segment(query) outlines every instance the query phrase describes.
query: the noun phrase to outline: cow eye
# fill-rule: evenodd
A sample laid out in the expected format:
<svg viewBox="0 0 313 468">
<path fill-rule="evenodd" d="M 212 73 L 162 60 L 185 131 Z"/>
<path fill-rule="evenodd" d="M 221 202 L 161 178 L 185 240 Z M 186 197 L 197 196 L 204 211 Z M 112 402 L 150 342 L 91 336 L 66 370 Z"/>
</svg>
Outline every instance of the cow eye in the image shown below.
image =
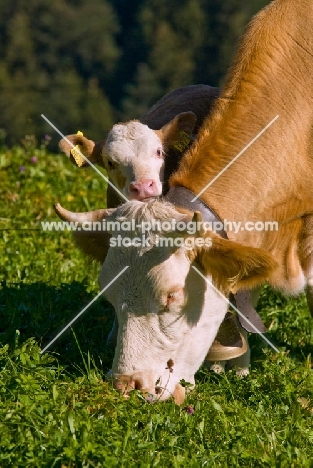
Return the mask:
<svg viewBox="0 0 313 468">
<path fill-rule="evenodd" d="M 183 303 L 184 301 L 184 292 L 183 288 L 179 288 L 179 289 L 168 292 L 166 296 L 164 309 L 167 310 L 171 307 L 170 306 L 175 304 L 178 305 Z"/>
<path fill-rule="evenodd" d="M 163 152 L 162 148 L 158 148 L 156 152 L 157 156 L 157 157 L 161 158 L 163 154 Z"/>
<path fill-rule="evenodd" d="M 172 302 L 180 298 L 183 294 L 183 290 L 181 289 L 177 290 L 175 290 L 168 293 L 167 296 L 167 300 L 171 302 Z"/>
<path fill-rule="evenodd" d="M 113 162 L 109 160 L 108 161 L 108 166 L 111 168 L 115 167 L 114 166 Z"/>
</svg>

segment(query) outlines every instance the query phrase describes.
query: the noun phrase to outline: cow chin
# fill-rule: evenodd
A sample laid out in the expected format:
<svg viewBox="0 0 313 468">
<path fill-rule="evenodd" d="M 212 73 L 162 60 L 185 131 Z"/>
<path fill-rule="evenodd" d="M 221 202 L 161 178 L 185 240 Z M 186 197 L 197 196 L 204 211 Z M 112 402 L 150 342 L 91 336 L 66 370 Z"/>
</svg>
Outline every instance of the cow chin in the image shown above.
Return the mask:
<svg viewBox="0 0 313 468">
<path fill-rule="evenodd" d="M 128 398 L 131 391 L 138 390 L 151 403 L 161 402 L 172 398 L 176 404 L 181 405 L 185 398 L 185 389 L 180 382 L 185 381 L 191 389 L 195 383 L 195 374 L 203 362 L 214 337 L 210 335 L 209 330 L 204 330 L 204 333 L 197 333 L 197 325 L 189 331 L 181 324 L 178 331 L 184 339 L 180 340 L 178 336 L 167 346 L 161 343 L 162 337 L 157 338 L 157 334 L 153 331 L 153 327 L 146 324 L 146 332 L 149 327 L 150 331 L 147 335 L 148 343 L 143 336 L 143 327 L 138 328 L 138 336 L 142 335 L 142 340 L 134 338 L 135 332 L 133 326 L 138 320 L 128 320 L 128 328 L 125 332 L 129 339 L 120 335 L 118 341 L 112 366 L 112 374 L 114 388 Z M 196 341 L 204 343 L 204 346 L 193 346 Z M 153 341 L 157 347 L 158 341 L 161 345 L 159 349 L 153 347 Z M 152 336 L 156 337 L 155 340 L 148 339 Z M 139 346 L 133 346 L 135 340 Z"/>
</svg>

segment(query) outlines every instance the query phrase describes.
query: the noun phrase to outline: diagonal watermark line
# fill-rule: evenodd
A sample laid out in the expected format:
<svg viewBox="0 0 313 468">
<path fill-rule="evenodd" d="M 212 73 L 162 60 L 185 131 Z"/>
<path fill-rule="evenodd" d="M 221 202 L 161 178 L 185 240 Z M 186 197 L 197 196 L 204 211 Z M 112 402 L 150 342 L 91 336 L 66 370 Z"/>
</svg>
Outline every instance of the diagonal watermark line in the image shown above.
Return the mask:
<svg viewBox="0 0 313 468">
<path fill-rule="evenodd" d="M 277 116 L 269 122 L 246 146 L 246 147 L 237 154 L 233 160 L 228 163 L 218 175 L 214 177 L 212 181 L 203 188 L 197 195 L 197 196 L 192 199 L 191 202 L 193 202 L 200 197 L 202 193 L 208 189 L 228 168 L 253 144 L 279 117 L 279 115 L 275 115 Z"/>
<path fill-rule="evenodd" d="M 84 160 L 102 177 L 127 203 L 129 201 L 125 195 L 103 174 L 99 170 L 93 163 L 87 159 L 77 147 L 76 149 L 77 151 Z M 59 134 L 72 148 L 76 148 L 75 147 L 57 127 L 43 114 L 41 114 L 41 117 Z"/>
<path fill-rule="evenodd" d="M 239 309 L 232 304 L 212 283 L 208 278 L 203 275 L 195 266 L 191 266 L 207 283 L 208 284 L 229 304 L 238 314 L 239 315 L 245 319 L 249 324 L 261 337 L 268 345 L 270 345 L 275 352 L 280 353 L 279 349 L 274 346 L 264 335 L 264 334 L 260 332 L 256 326 L 252 323 L 241 313 Z"/>
<path fill-rule="evenodd" d="M 55 338 L 42 350 L 41 350 L 40 354 L 44 353 L 67 329 L 88 309 L 103 293 L 106 289 L 108 289 L 125 271 L 125 270 L 129 268 L 129 266 L 126 266 L 115 278 L 100 291 L 97 295 L 75 318 L 71 320 Z"/>
</svg>

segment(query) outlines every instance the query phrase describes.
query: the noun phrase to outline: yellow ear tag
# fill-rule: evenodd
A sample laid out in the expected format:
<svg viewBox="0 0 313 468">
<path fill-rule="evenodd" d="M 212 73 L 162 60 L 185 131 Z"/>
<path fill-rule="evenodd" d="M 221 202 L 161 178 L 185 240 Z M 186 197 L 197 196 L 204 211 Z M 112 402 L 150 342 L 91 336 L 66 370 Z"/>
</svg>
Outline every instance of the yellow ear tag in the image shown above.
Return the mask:
<svg viewBox="0 0 313 468">
<path fill-rule="evenodd" d="M 183 153 L 186 148 L 187 148 L 191 141 L 191 137 L 184 131 L 180 131 L 179 136 L 179 141 L 174 146 L 179 152 Z"/>
<path fill-rule="evenodd" d="M 71 149 L 71 154 L 73 157 L 78 167 L 80 167 L 84 165 L 85 164 L 85 160 L 84 159 L 81 155 L 80 153 L 82 153 L 82 147 L 81 145 L 77 145 Z M 80 131 L 78 131 L 77 134 L 83 136 L 83 133 Z"/>
</svg>

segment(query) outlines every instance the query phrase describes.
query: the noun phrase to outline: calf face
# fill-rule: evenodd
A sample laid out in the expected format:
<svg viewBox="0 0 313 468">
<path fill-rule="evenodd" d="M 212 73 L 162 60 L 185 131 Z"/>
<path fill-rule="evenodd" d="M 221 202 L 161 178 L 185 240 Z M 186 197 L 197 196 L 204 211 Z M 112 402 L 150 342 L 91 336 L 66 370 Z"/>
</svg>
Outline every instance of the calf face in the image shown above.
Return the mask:
<svg viewBox="0 0 313 468">
<path fill-rule="evenodd" d="M 183 151 L 193 138 L 193 130 L 197 119 L 193 112 L 183 112 L 178 115 L 159 130 L 153 130 L 146 125 L 138 121 L 131 121 L 114 125 L 108 135 L 106 140 L 96 144 L 82 135 L 70 135 L 60 141 L 59 148 L 73 161 L 73 156 L 71 152 L 72 146 L 79 145 L 81 151 L 91 163 L 99 163 L 106 168 L 109 178 L 118 189 L 130 200 L 141 200 L 162 194 L 162 186 L 164 179 L 164 169 L 167 157 L 179 159 Z M 87 165 L 88 162 L 82 160 L 81 165 Z"/>
<path fill-rule="evenodd" d="M 129 199 L 141 200 L 162 194 L 162 186 L 164 179 L 164 170 L 166 159 L 170 150 L 176 150 L 176 158 L 179 151 L 179 145 L 185 138 L 189 143 L 192 138 L 192 134 L 196 121 L 196 116 L 191 112 L 185 112 L 178 115 L 159 130 L 152 130 L 146 125 L 138 121 L 132 121 L 122 124 L 115 124 L 108 135 L 102 154 L 104 164 L 112 181 L 124 194 Z"/>
<path fill-rule="evenodd" d="M 102 154 L 104 163 L 110 178 L 115 186 L 129 199 L 142 199 L 158 195 L 162 193 L 162 187 L 164 167 L 164 153 L 162 141 L 158 135 L 147 126 L 136 121 L 132 121 L 127 123 L 114 125 L 112 129 L 109 133 Z"/>
</svg>

